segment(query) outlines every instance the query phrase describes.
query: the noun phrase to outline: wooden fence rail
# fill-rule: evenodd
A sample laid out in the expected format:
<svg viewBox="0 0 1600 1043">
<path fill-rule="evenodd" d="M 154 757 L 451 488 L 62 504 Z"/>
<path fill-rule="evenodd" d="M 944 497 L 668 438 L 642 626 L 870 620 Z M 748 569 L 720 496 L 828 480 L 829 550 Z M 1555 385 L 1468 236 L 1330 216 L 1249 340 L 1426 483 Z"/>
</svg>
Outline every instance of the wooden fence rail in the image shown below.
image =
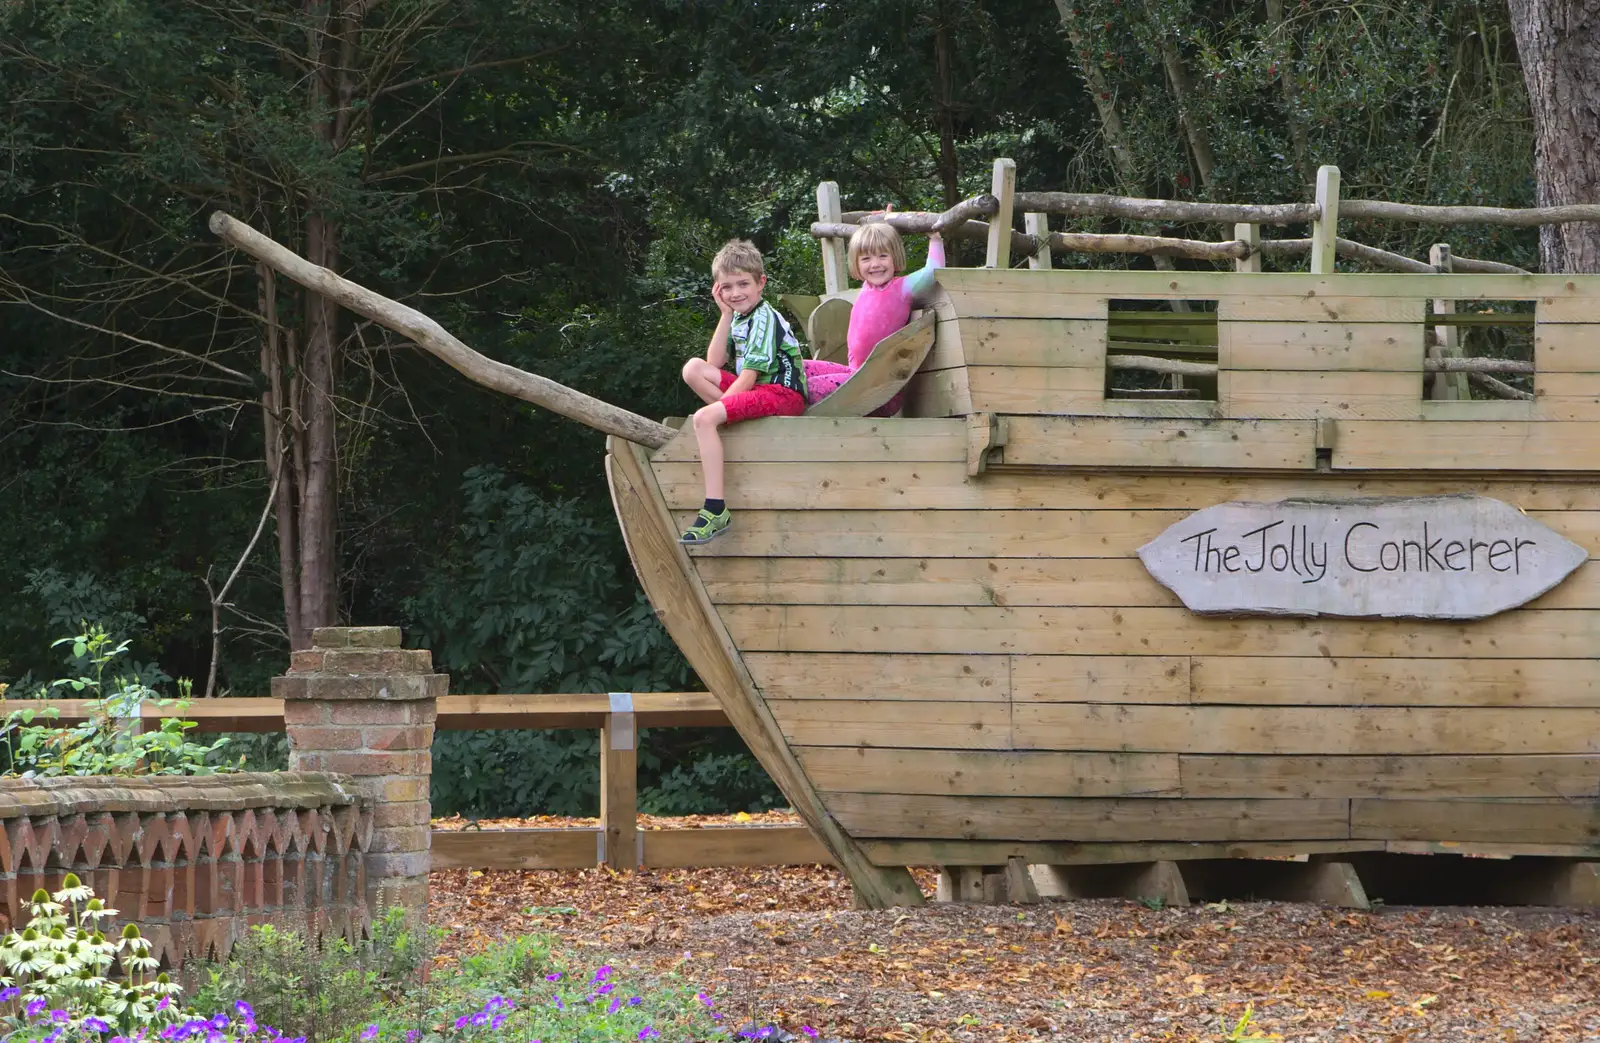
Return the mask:
<svg viewBox="0 0 1600 1043">
<path fill-rule="evenodd" d="M 692 693 L 532 694 L 451 695 L 438 698 L 436 728 L 456 730 L 497 729 L 598 729 L 601 734 L 601 814 L 598 828 L 432 830 L 431 868 L 538 869 L 587 868 L 604 863 L 616 869 L 807 864 L 831 861 L 827 851 L 804 826 L 741 826 L 639 830 L 636 781 L 638 728 L 649 727 L 726 727 L 730 724 L 713 695 Z M 192 699 L 181 715 L 201 732 L 283 732 L 284 700 L 267 697 Z M 0 700 L 0 713 L 55 708 L 62 723 L 86 720 L 92 704 L 86 700 Z M 173 708 L 148 702 L 139 709 L 141 722 L 174 716 Z"/>
</svg>

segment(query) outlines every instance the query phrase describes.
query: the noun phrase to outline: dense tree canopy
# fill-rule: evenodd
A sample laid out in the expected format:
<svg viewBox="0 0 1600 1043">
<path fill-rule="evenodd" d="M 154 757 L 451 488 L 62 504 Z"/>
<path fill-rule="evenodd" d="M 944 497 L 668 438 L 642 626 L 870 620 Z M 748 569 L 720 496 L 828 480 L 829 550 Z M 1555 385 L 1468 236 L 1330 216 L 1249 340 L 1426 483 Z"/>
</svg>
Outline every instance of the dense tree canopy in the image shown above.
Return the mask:
<svg viewBox="0 0 1600 1043">
<path fill-rule="evenodd" d="M 139 656 L 174 673 L 207 676 L 216 608 L 222 692 L 258 693 L 311 625 L 339 618 L 402 624 L 437 653 L 457 689 L 543 691 L 693 684 L 640 598 L 608 508 L 598 435 L 475 388 L 391 336 L 276 281 L 206 233 L 205 216 L 221 207 L 317 260 L 431 314 L 476 348 L 651 416 L 682 413 L 689 404 L 675 374 L 708 327 L 704 266 L 723 237 L 751 235 L 766 251 L 780 289 L 816 289 L 821 279 L 808 225 L 818 179 L 838 179 L 851 206 L 939 207 L 986 187 L 992 157 L 1015 156 L 1022 186 L 1261 202 L 1308 198 L 1316 165 L 1338 163 L 1348 196 L 1522 205 L 1535 202 L 1531 115 L 1505 7 L 1487 0 L 1265 0 L 862 0 L 852 3 L 665 4 L 623 0 L 260 0 L 13 0 L 0 7 L 0 482 L 12 522 L 0 530 L 0 585 L 12 594 L 0 625 L 0 681 L 55 671 L 48 642 L 89 617 L 136 637 Z M 1533 266 L 1537 236 L 1462 229 L 1458 251 Z M 1372 227 L 1361 238 L 1417 255 L 1428 233 Z M 264 535 L 226 593 L 222 588 L 265 514 Z M 536 778 L 521 790 L 527 800 L 557 800 Z"/>
</svg>

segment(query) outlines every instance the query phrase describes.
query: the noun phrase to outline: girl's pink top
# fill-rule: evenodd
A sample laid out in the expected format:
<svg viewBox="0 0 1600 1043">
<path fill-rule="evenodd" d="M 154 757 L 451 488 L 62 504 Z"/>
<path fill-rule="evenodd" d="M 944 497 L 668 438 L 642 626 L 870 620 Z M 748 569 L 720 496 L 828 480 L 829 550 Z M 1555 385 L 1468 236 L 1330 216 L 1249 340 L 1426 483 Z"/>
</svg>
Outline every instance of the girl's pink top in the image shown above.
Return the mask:
<svg viewBox="0 0 1600 1043">
<path fill-rule="evenodd" d="M 929 241 L 927 262 L 923 268 L 907 276 L 896 277 L 881 287 L 862 286 L 852 307 L 847 337 L 849 366 L 852 371 L 860 368 L 878 342 L 907 324 L 914 303 L 925 299 L 934 286 L 936 270 L 944 266 L 943 239 L 934 238 Z"/>
<path fill-rule="evenodd" d="M 862 286 L 853 305 L 847 334 L 848 366 L 817 360 L 804 360 L 808 402 L 814 404 L 833 392 L 864 364 L 877 343 L 907 324 L 913 305 L 925 304 L 935 284 L 936 272 L 945 262 L 942 239 L 930 239 L 926 265 L 911 275 L 897 277 L 881 287 Z M 899 408 L 901 395 L 897 397 L 872 415 L 890 415 Z"/>
</svg>

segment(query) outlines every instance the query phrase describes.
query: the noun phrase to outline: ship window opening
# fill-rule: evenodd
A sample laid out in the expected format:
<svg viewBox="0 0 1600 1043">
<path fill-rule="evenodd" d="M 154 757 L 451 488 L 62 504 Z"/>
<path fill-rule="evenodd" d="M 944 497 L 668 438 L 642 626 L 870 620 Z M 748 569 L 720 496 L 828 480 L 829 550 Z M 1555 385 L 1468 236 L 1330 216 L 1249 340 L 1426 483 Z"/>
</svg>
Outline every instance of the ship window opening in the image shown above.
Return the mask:
<svg viewBox="0 0 1600 1043">
<path fill-rule="evenodd" d="M 1105 392 L 1107 399 L 1217 401 L 1218 326 L 1217 300 L 1114 299 L 1109 302 L 1106 355 Z"/>
<path fill-rule="evenodd" d="M 1424 320 L 1426 357 L 1421 394 L 1427 400 L 1492 401 L 1532 400 L 1534 389 L 1534 342 L 1535 300 L 1431 300 Z"/>
</svg>

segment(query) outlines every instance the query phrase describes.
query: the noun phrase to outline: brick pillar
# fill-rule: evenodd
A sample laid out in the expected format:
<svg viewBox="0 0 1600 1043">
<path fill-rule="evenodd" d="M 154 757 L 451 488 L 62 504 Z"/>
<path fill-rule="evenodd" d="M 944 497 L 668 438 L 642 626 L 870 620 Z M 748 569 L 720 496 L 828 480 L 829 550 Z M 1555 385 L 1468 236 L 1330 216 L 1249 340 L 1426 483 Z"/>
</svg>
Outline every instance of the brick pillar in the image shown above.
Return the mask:
<svg viewBox="0 0 1600 1043">
<path fill-rule="evenodd" d="M 289 770 L 338 772 L 352 776 L 374 802 L 374 829 L 366 860 L 367 894 L 375 914 L 388 905 L 427 910 L 430 833 L 429 781 L 437 698 L 447 692 L 448 675 L 433 673 L 430 651 L 402 649 L 399 627 L 332 627 L 313 630 L 313 648 L 291 654 L 291 670 L 271 682 L 274 696 L 284 699 L 284 717 L 290 748 Z"/>
</svg>

